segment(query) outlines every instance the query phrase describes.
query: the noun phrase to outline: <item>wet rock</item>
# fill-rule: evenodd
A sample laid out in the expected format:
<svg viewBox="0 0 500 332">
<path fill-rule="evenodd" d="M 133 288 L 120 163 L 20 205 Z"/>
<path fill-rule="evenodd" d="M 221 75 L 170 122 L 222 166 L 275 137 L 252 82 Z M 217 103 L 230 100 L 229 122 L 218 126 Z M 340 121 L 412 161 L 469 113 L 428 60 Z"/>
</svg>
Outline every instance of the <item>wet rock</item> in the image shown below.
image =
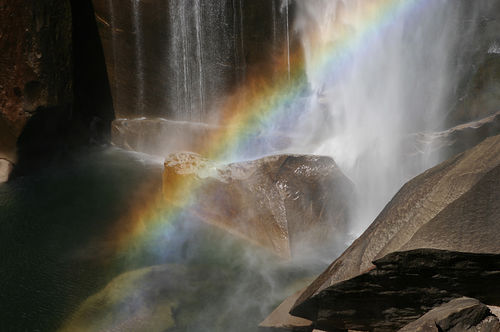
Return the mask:
<svg viewBox="0 0 500 332">
<path fill-rule="evenodd" d="M 492 314 L 487 306 L 475 299 L 463 297 L 451 301 L 433 309 L 415 321 L 402 328 L 397 332 L 447 332 L 451 331 L 490 332 L 496 332 L 500 331 L 500 323 L 497 317 Z"/>
<path fill-rule="evenodd" d="M 283 257 L 307 254 L 315 250 L 331 250 L 342 247 L 348 221 L 348 205 L 353 189 L 352 183 L 345 177 L 331 158 L 327 157 L 300 155 L 276 155 L 252 161 L 221 165 L 216 165 L 195 154 L 179 153 L 166 158 L 163 182 L 163 190 L 165 198 L 174 205 L 186 205 L 186 200 L 193 199 L 192 213 L 202 220 L 217 226 L 271 250 Z"/>
<path fill-rule="evenodd" d="M 133 151 L 145 153 L 157 156 L 165 157 L 172 153 L 186 151 L 202 154 L 206 152 L 206 144 L 216 135 L 224 130 L 219 126 L 210 125 L 198 122 L 176 121 L 168 120 L 160 118 L 141 118 L 139 119 L 117 119 L 112 122 L 112 143 L 118 147 Z M 291 144 L 291 138 L 284 134 L 274 133 L 272 136 L 257 132 L 248 135 L 244 140 L 250 148 L 245 150 L 243 147 L 240 152 L 246 158 L 252 158 L 283 150 Z"/>
<path fill-rule="evenodd" d="M 374 262 L 375 267 L 367 272 L 348 280 L 340 282 L 326 289 L 307 303 L 307 307 L 299 308 L 302 314 L 310 316 L 318 328 L 329 331 L 337 329 L 350 329 L 376 331 L 394 331 L 417 319 L 429 310 L 453 299 L 464 296 L 473 297 L 485 303 L 500 304 L 500 276 L 498 272 L 500 265 L 500 254 L 478 254 L 430 249 L 416 250 L 392 253 Z"/>
</svg>

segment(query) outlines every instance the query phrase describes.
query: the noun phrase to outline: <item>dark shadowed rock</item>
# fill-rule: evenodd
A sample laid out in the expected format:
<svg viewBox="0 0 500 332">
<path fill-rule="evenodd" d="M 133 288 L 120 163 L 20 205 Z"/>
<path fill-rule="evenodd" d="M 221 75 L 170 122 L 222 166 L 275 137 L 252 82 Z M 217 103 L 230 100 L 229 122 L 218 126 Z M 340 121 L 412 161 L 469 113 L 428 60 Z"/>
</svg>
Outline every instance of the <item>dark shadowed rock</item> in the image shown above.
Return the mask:
<svg viewBox="0 0 500 332">
<path fill-rule="evenodd" d="M 417 250 L 391 253 L 373 262 L 376 266 L 369 271 L 351 279 L 337 283 L 323 291 L 317 296 L 307 302 L 307 306 L 298 308 L 302 314 L 311 317 L 318 328 L 329 331 L 337 329 L 350 329 L 376 331 L 394 331 L 417 319 L 427 311 L 450 300 L 464 296 L 478 298 L 481 302 L 496 304 L 500 303 L 500 273 L 500 254 L 478 254 L 428 249 Z"/>
<path fill-rule="evenodd" d="M 216 165 L 194 154 L 180 153 L 166 158 L 163 183 L 164 196 L 170 203 L 182 205 L 194 195 L 195 203 L 191 212 L 204 221 L 217 226 L 267 248 L 284 257 L 303 254 L 310 250 L 318 250 L 322 247 L 326 250 L 342 246 L 348 220 L 348 205 L 353 189 L 352 183 L 345 177 L 331 158 L 318 156 L 296 155 L 276 155 L 252 161 L 231 164 L 224 166 Z"/>
<path fill-rule="evenodd" d="M 415 321 L 410 323 L 397 332 L 449 332 L 453 331 L 457 332 L 461 331 L 480 332 L 496 332 L 500 331 L 500 323 L 497 317 L 492 314 L 488 307 L 477 300 L 472 298 L 462 297 L 451 301 L 433 309 Z"/>
</svg>

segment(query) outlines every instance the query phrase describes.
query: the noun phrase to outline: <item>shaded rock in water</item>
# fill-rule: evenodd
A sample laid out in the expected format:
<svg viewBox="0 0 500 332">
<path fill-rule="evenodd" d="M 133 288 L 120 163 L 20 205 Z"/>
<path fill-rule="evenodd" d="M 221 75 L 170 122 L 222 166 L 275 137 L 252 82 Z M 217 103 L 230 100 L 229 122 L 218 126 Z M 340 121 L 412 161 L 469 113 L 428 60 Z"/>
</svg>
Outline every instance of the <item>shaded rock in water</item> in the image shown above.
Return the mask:
<svg viewBox="0 0 500 332">
<path fill-rule="evenodd" d="M 349 179 L 345 177 L 332 159 L 328 157 L 301 155 L 275 155 L 252 161 L 236 163 L 223 166 L 216 165 L 195 154 L 179 153 L 166 158 L 163 182 L 164 195 L 170 203 L 183 205 L 187 200 L 192 199 L 196 202 L 191 209 L 191 213 L 203 220 L 269 249 L 281 256 L 286 257 L 305 254 L 310 250 L 328 251 L 341 248 L 347 231 L 348 215 L 348 206 L 353 190 L 353 186 Z"/>
<path fill-rule="evenodd" d="M 206 144 L 215 134 L 223 132 L 223 128 L 216 126 L 198 122 L 179 121 L 175 121 L 158 118 L 141 118 L 139 119 L 118 119 L 112 122 L 112 143 L 117 146 L 128 150 L 145 153 L 153 155 L 165 157 L 172 153 L 186 151 L 198 153 L 203 153 L 206 149 Z M 246 140 L 251 148 L 249 151 L 241 151 L 241 154 L 245 155 L 250 158 L 267 154 L 285 149 L 291 144 L 291 139 L 285 135 L 275 134 L 272 136 L 256 133 L 248 136 Z"/>
<path fill-rule="evenodd" d="M 433 158 L 439 160 L 444 160 L 475 146 L 488 137 L 500 134 L 500 111 L 492 115 L 477 121 L 470 122 L 456 126 L 444 131 L 432 133 L 420 133 L 410 136 L 408 150 L 410 155 L 420 155 L 425 153 L 428 158 Z"/>
<path fill-rule="evenodd" d="M 302 314 L 311 316 L 318 328 L 329 331 L 337 329 L 348 329 L 378 331 L 394 331 L 417 319 L 427 311 L 447 301 L 464 296 L 473 297 L 485 303 L 500 304 L 500 273 L 500 254 L 479 254 L 429 249 L 419 249 L 410 251 L 392 253 L 373 262 L 376 266 L 369 271 L 348 280 L 340 282 L 324 290 L 317 296 L 306 302 L 307 307 L 298 307 Z"/>
<path fill-rule="evenodd" d="M 492 314 L 488 307 L 477 300 L 472 298 L 462 297 L 451 301 L 433 309 L 415 321 L 410 323 L 397 332 L 449 332 L 453 331 L 457 332 L 461 331 L 480 332 L 496 332 L 500 331 L 500 323 L 497 317 Z"/>
</svg>

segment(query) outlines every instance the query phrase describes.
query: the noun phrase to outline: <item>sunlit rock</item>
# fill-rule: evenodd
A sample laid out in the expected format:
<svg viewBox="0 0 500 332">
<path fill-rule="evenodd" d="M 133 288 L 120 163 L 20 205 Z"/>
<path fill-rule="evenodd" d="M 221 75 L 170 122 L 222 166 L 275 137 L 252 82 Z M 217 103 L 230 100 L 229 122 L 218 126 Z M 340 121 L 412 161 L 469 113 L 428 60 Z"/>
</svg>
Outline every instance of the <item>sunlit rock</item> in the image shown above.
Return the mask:
<svg viewBox="0 0 500 332">
<path fill-rule="evenodd" d="M 402 328 L 397 332 L 412 332 L 416 331 L 423 332 L 449 332 L 453 331 L 488 332 L 495 332 L 500 331 L 500 323 L 497 317 L 492 314 L 488 307 L 477 300 L 472 298 L 462 297 L 451 301 L 433 309 L 415 321 Z"/>
<path fill-rule="evenodd" d="M 252 161 L 221 165 L 217 165 L 206 160 L 195 154 L 179 153 L 166 158 L 163 182 L 164 197 L 172 204 L 180 206 L 189 206 L 188 210 L 198 218 L 267 248 L 284 257 L 295 255 L 305 255 L 317 250 L 325 251 L 341 248 L 345 237 L 348 220 L 348 205 L 353 189 L 352 183 L 345 177 L 331 158 L 317 156 L 295 155 L 276 155 Z"/>
<path fill-rule="evenodd" d="M 297 302 L 291 314 L 315 320 L 319 311 L 314 301 L 325 297 L 330 287 L 374 268 L 372 261 L 395 251 L 422 248 L 432 248 L 463 252 L 486 253 L 500 253 L 500 243 L 497 236 L 500 232 L 500 199 L 500 135 L 487 139 L 477 146 L 423 173 L 404 185 L 367 230 L 306 289 Z"/>
</svg>

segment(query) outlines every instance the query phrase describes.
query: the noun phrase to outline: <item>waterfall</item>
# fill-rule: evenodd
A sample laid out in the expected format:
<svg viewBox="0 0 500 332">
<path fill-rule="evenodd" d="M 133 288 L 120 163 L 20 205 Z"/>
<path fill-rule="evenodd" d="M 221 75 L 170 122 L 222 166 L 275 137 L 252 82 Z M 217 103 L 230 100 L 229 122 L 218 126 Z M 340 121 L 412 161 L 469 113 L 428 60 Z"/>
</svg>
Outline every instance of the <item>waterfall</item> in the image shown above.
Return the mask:
<svg viewBox="0 0 500 332">
<path fill-rule="evenodd" d="M 282 8 L 284 9 L 286 36 L 286 52 L 287 68 L 288 80 L 290 80 L 290 36 L 289 15 L 289 0 L 283 0 L 282 3 Z"/>
<path fill-rule="evenodd" d="M 439 161 L 423 154 L 416 159 L 409 159 L 405 140 L 411 133 L 436 130 L 442 125 L 441 120 L 446 112 L 448 98 L 459 82 L 454 62 L 461 52 L 469 48 L 473 34 L 474 24 L 464 25 L 464 7 L 458 1 L 394 1 L 394 8 L 403 8 L 398 11 L 388 11 L 380 22 L 371 22 L 368 28 L 362 10 L 371 0 L 309 0 L 297 2 L 297 16 L 294 28 L 300 33 L 305 54 L 307 78 L 311 90 L 308 111 L 303 115 L 299 129 L 304 137 L 310 137 L 306 151 L 332 156 L 343 170 L 356 184 L 359 197 L 355 210 L 356 225 L 353 233 L 359 233 L 370 223 L 405 181 Z M 334 50 L 326 55 L 332 59 L 327 67 L 317 68 L 318 58 L 324 59 L 325 54 L 317 54 L 328 48 Z M 342 43 L 347 39 L 358 43 L 352 47 L 345 47 Z M 323 136 L 324 141 L 317 142 L 318 132 Z M 476 17 L 467 12 L 468 17 Z"/>
<path fill-rule="evenodd" d="M 144 114 L 144 66 L 143 43 L 143 32 L 142 28 L 141 15 L 140 0 L 132 0 L 133 20 L 133 24 L 135 48 L 136 66 L 136 87 L 137 91 L 136 106 L 136 111 L 140 114 Z"/>
</svg>

